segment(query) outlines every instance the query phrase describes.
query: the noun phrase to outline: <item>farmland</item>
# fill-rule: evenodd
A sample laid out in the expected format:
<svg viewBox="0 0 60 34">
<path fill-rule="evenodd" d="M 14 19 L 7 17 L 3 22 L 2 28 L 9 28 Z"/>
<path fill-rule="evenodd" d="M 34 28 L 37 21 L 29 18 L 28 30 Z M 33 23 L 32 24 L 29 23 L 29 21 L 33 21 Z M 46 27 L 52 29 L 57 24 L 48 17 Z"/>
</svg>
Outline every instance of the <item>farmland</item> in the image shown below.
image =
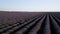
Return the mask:
<svg viewBox="0 0 60 34">
<path fill-rule="evenodd" d="M 60 34 L 60 12 L 0 12 L 0 34 Z"/>
</svg>

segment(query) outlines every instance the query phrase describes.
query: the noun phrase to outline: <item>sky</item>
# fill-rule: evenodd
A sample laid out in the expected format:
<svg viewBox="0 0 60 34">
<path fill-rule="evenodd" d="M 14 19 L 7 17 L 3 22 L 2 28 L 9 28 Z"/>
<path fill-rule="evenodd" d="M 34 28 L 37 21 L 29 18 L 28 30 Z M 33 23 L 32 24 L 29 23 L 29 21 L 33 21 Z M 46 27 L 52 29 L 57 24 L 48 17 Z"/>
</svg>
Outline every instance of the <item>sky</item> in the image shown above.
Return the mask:
<svg viewBox="0 0 60 34">
<path fill-rule="evenodd" d="M 0 0 L 0 11 L 60 11 L 60 0 Z"/>
</svg>

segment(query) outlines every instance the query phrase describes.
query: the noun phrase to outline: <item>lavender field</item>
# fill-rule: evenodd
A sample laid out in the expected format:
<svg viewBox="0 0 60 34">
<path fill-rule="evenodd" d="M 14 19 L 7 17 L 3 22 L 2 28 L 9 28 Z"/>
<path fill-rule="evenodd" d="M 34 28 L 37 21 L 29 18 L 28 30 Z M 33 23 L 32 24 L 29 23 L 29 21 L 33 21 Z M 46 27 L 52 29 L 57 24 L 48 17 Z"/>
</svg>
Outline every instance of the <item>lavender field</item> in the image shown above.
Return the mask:
<svg viewBox="0 0 60 34">
<path fill-rule="evenodd" d="M 0 15 L 0 34 L 60 34 L 60 12 L 2 12 L 1 10 Z"/>
</svg>

